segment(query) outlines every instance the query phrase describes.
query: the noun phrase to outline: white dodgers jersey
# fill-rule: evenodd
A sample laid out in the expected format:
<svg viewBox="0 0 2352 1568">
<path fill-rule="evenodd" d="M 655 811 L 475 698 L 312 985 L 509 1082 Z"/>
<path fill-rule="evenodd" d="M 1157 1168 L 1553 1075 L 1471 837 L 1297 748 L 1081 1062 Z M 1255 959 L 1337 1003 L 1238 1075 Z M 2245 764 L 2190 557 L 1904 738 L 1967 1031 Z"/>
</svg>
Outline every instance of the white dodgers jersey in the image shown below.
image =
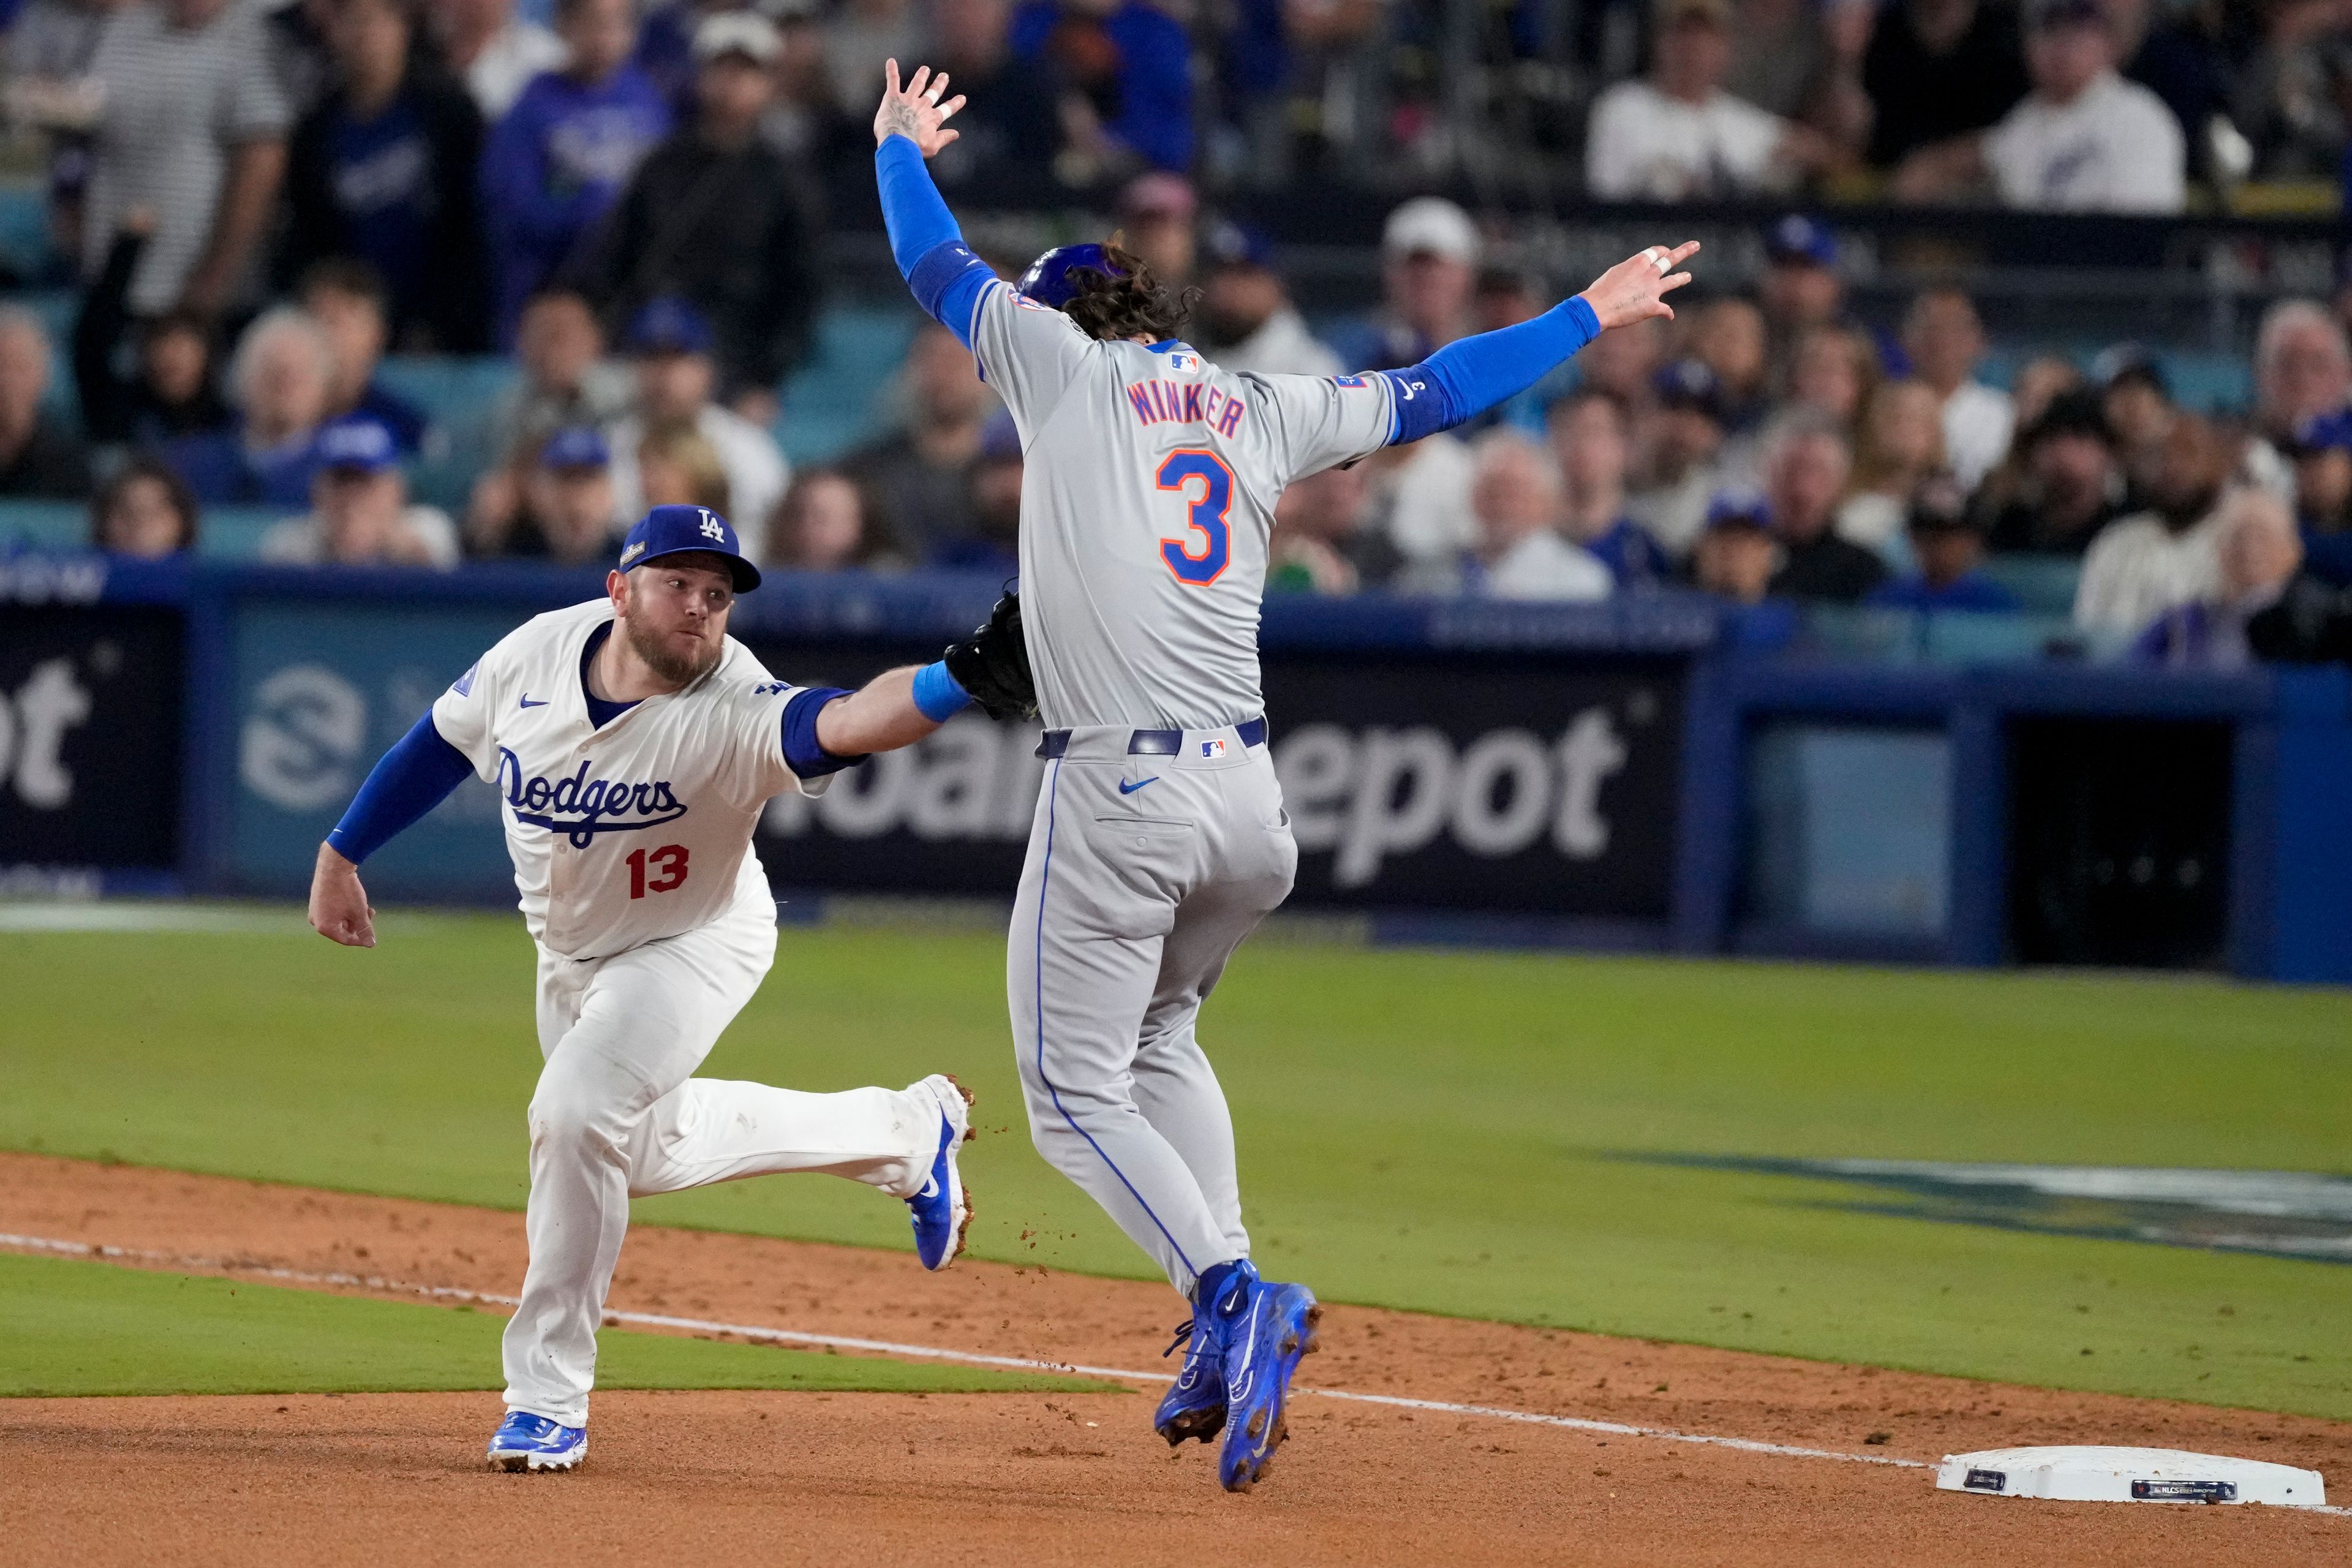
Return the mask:
<svg viewBox="0 0 2352 1568">
<path fill-rule="evenodd" d="M 1003 397 L 1023 438 L 1025 458 L 1020 549 L 1024 627 L 1043 720 L 1050 727 L 1100 724 L 1213 730 L 1263 713 L 1256 638 L 1275 505 L 1294 479 L 1360 458 L 1386 444 L 1394 426 L 1391 383 L 1381 375 L 1319 377 L 1226 372 L 1179 342 L 1156 345 L 1094 341 L 1068 317 L 995 283 L 986 288 L 974 311 L 971 338 L 984 375 Z"/>
<path fill-rule="evenodd" d="M 614 621 L 611 604 L 601 599 L 535 617 L 498 643 L 433 705 L 435 728 L 498 790 L 522 911 L 533 937 L 549 951 L 572 960 L 604 957 L 710 922 L 739 899 L 770 896 L 751 837 L 767 799 L 791 786 L 819 795 L 830 779 L 796 780 L 782 751 L 782 711 L 800 689 L 779 681 L 731 636 L 714 668 L 677 693 L 646 699 L 598 728 L 587 710 L 582 658 L 592 632 Z"/>
</svg>

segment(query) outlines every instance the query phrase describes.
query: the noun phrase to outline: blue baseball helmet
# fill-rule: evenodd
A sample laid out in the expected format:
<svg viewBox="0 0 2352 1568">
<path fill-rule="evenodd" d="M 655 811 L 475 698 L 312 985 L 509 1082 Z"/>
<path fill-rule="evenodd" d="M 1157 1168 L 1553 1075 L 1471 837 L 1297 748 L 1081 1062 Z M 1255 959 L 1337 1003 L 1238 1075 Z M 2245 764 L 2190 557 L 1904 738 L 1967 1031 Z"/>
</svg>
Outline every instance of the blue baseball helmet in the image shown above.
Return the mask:
<svg viewBox="0 0 2352 1568">
<path fill-rule="evenodd" d="M 1121 270 L 1110 262 L 1105 247 L 1097 242 L 1058 247 L 1041 255 L 1024 274 L 1015 288 L 1019 295 L 1055 310 L 1063 310 L 1076 290 L 1068 274 L 1075 268 L 1089 268 L 1109 275 L 1122 275 Z"/>
</svg>

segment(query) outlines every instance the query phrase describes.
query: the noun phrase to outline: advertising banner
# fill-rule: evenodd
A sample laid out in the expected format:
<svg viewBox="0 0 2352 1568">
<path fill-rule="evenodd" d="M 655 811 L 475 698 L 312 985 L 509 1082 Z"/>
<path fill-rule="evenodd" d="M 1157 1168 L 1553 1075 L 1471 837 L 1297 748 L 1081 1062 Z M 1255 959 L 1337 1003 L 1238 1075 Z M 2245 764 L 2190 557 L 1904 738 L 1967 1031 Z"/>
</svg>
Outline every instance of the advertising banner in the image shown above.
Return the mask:
<svg viewBox="0 0 2352 1568">
<path fill-rule="evenodd" d="M 81 875 L 100 886 L 140 886 L 139 873 L 159 880 L 176 873 L 180 842 L 183 671 L 181 612 L 175 608 L 131 605 L 42 604 L 12 605 L 0 618 L 0 883 L 56 891 Z"/>
<path fill-rule="evenodd" d="M 1680 658 L 1435 652 L 1276 651 L 1265 659 L 1274 751 L 1302 855 L 1295 902 L 1302 906 L 1473 910 L 1635 920 L 1664 919 L 1670 889 L 1681 745 L 1684 665 Z M 373 763 L 460 673 L 522 616 L 496 605 L 317 605 L 267 598 L 244 604 L 233 620 L 228 742 L 219 766 L 232 770 L 224 880 L 243 890 L 294 893 L 306 887 L 315 849 Z M 778 889 L 1009 897 L 1016 883 L 1045 764 L 1035 757 L 1037 724 L 997 724 L 969 710 L 921 743 L 845 773 L 816 801 L 789 793 L 770 803 L 756 846 Z M 370 861 L 370 887 L 394 898 L 504 900 L 510 887 L 492 789 L 474 782 Z M 855 686 L 888 667 L 936 658 L 935 638 L 753 635 L 746 640 L 773 672 L 798 684 Z"/>
<path fill-rule="evenodd" d="M 486 649 L 526 617 L 509 606 L 455 605 L 428 607 L 341 602 L 314 604 L 270 598 L 239 604 L 230 636 L 224 737 L 210 751 L 226 777 L 214 781 L 215 796 L 229 803 L 212 877 L 235 890 L 299 897 L 308 890 L 317 848 L 375 762 Z M 369 860 L 370 891 L 391 899 L 510 901 L 513 887 L 492 787 L 470 778 L 449 799 Z"/>
<path fill-rule="evenodd" d="M 1444 654 L 1366 661 L 1360 654 L 1269 652 L 1264 662 L 1275 757 L 1302 856 L 1294 904 L 1499 911 L 1641 920 L 1664 919 L 1671 883 L 1680 763 L 1684 676 L 1681 659 L 1577 659 Z M 763 860 L 779 887 L 1009 895 L 1015 886 L 1045 764 L 1034 757 L 1037 726 L 997 725 L 968 710 L 923 742 L 842 775 L 818 801 L 790 795 L 771 802 L 759 839 Z M 780 676 L 848 685 L 927 649 L 755 643 Z"/>
</svg>

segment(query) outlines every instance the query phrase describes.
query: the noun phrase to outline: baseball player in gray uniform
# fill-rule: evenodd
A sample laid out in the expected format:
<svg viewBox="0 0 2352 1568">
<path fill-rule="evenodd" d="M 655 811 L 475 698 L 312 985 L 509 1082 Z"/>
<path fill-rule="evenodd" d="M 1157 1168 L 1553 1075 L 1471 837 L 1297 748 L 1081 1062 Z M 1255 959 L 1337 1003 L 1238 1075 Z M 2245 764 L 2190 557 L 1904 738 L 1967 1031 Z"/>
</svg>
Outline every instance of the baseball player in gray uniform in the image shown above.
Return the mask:
<svg viewBox="0 0 2352 1568">
<path fill-rule="evenodd" d="M 1230 1114 L 1195 1031 L 1199 1010 L 1239 942 L 1290 890 L 1297 856 L 1267 748 L 1256 642 L 1272 514 L 1293 479 L 1447 427 L 1524 390 L 1604 329 L 1673 312 L 1662 297 L 1690 280 L 1675 268 L 1697 246 L 1644 250 L 1537 321 L 1458 342 L 1407 370 L 1331 377 L 1233 374 L 1208 363 L 1178 337 L 1186 306 L 1115 242 L 1051 250 L 1013 286 L 1000 280 L 964 244 L 923 163 L 958 135 L 943 124 L 963 102 L 922 68 L 902 88 L 895 61 L 876 121 L 877 179 L 896 258 L 920 305 L 969 344 L 1016 423 L 1026 458 L 1020 543 L 1023 612 L 1048 762 L 1011 928 L 1007 992 L 1033 1138 L 1044 1156 L 1091 1194 L 1192 1302 L 1186 1362 L 1154 1420 L 1170 1444 L 1223 1434 L 1218 1473 L 1227 1489 L 1248 1489 L 1284 1437 L 1287 1387 L 1299 1358 L 1314 1349 L 1318 1305 L 1304 1285 L 1262 1279 L 1249 1262 Z"/>
</svg>

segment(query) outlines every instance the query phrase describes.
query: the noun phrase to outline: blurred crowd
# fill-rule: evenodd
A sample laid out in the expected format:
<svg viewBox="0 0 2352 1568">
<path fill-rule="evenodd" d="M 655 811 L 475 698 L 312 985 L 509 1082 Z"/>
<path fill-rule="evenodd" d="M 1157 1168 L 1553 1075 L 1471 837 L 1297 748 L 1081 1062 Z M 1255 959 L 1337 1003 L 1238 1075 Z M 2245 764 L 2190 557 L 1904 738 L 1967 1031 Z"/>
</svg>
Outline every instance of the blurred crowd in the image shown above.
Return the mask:
<svg viewBox="0 0 2352 1568">
<path fill-rule="evenodd" d="M 1449 200 L 1416 196 L 1387 215 L 1377 310 L 1309 326 L 1265 236 L 1207 211 L 1196 193 L 1217 144 L 1331 131 L 1345 60 L 1405 53 L 1441 13 L 1411 4 L 1235 5 L 1188 17 L 1134 0 L 673 1 L 640 15 L 627 0 L 557 0 L 542 22 L 506 0 L 26 0 L 6 33 L 9 109 L 47 131 L 52 226 L 81 280 L 69 342 L 55 344 L 33 311 L 0 307 L 0 496 L 95 497 L 98 542 L 142 555 L 188 547 L 205 507 L 270 507 L 286 516 L 260 542 L 266 560 L 437 565 L 502 556 L 595 563 L 646 505 L 680 501 L 725 510 L 765 562 L 807 567 L 1014 569 L 1023 456 L 1010 422 L 950 333 L 919 329 L 888 392 L 889 429 L 833 462 L 793 469 L 776 442 L 781 380 L 809 352 L 831 177 L 871 178 L 867 116 L 887 58 L 946 63 L 974 100 L 940 173 L 950 187 L 1008 170 L 1113 192 L 1125 240 L 1167 281 L 1199 291 L 1191 341 L 1232 369 L 1322 374 L 1409 365 L 1464 334 L 1524 321 L 1553 302 Z M 1688 299 L 1675 321 L 1619 331 L 1478 425 L 1304 480 L 1281 501 L 1272 586 L 1582 601 L 1684 585 L 1740 603 L 1998 612 L 2014 605 L 1990 558 L 2079 561 L 2078 627 L 2175 663 L 2260 657 L 2291 621 L 2299 647 L 2333 647 L 2352 563 L 2352 371 L 2344 301 L 2282 303 L 2261 324 L 2248 413 L 2221 420 L 2175 405 L 2158 360 L 2126 346 L 2089 364 L 2042 357 L 1989 384 L 1985 331 L 1964 291 L 1930 288 L 1895 321 L 1865 326 L 1849 310 L 1832 232 L 1800 213 L 1772 226 L 1757 289 Z M 1552 62 L 1590 88 L 1589 183 L 1596 195 L 1673 199 L 1771 190 L 1865 164 L 1923 200 L 1987 190 L 2020 205 L 2168 210 L 2218 147 L 2240 168 L 2324 169 L 2339 154 L 2337 10 L 2148 9 L 2142 0 L 2030 0 L 2022 13 L 1973 0 L 1657 0 L 1656 5 L 1511 10 L 1501 56 Z M 459 505 L 420 505 L 408 479 L 448 436 L 379 374 L 393 353 L 509 354 L 517 373 L 479 436 L 490 457 Z M 71 375 L 78 428 L 47 413 L 53 378 Z M 1325 118 L 1257 112 L 1312 86 Z"/>
</svg>

